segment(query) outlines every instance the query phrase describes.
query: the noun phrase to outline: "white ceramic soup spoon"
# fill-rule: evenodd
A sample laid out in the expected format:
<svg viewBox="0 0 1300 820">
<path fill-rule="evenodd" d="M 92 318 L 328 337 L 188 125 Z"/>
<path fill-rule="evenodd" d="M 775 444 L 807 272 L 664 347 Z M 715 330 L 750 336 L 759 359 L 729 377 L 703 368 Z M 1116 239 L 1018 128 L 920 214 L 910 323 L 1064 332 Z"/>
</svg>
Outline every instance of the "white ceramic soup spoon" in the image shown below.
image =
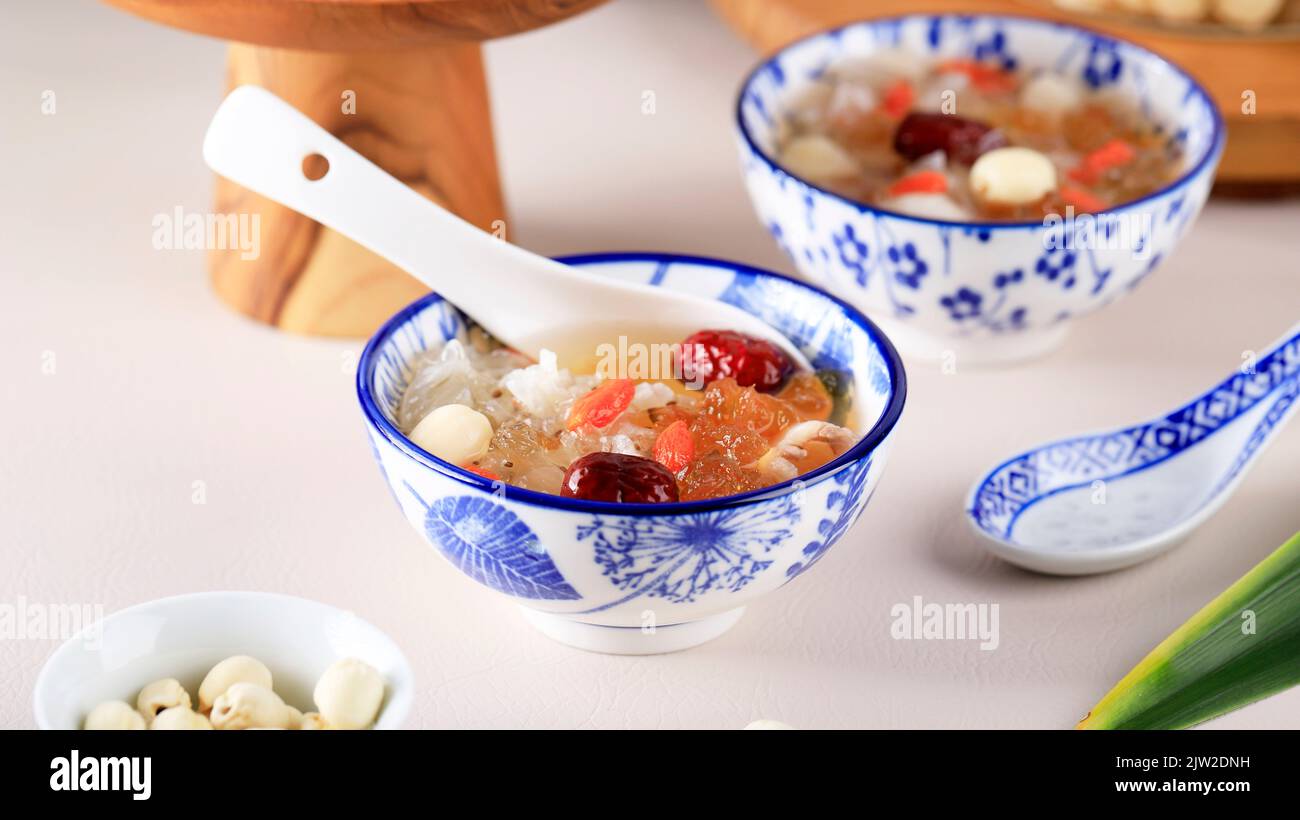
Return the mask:
<svg viewBox="0 0 1300 820">
<path fill-rule="evenodd" d="M 1226 501 L 1255 460 L 1300 406 L 1300 328 L 1298 324 L 1283 338 L 1214 387 L 1171 413 L 1137 425 L 1049 443 L 1008 459 L 975 482 L 966 502 L 966 515 L 991 551 L 1010 562 L 1041 572 L 1070 575 L 1098 573 L 1127 567 L 1158 555 L 1179 543 Z"/>
<path fill-rule="evenodd" d="M 547 337 L 596 324 L 608 328 L 660 326 L 666 329 L 730 329 L 774 342 L 800 367 L 808 363 L 786 338 L 757 318 L 729 304 L 660 287 L 588 274 L 508 243 L 479 230 L 412 190 L 324 130 L 289 104 L 262 88 L 243 85 L 230 93 L 216 112 L 204 139 L 203 152 L 207 164 L 220 175 L 330 227 L 398 265 L 463 310 L 499 340 L 535 358 Z M 306 175 L 305 159 L 314 155 L 323 156 L 329 168 L 315 181 Z"/>
</svg>

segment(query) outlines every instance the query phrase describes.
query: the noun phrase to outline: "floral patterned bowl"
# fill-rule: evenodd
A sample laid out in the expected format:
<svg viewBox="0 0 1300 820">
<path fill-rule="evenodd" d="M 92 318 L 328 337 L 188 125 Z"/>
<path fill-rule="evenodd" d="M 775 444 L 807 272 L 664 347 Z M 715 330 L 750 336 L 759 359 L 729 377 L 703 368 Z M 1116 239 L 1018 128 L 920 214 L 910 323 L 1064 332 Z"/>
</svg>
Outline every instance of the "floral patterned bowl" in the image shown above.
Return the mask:
<svg viewBox="0 0 1300 820">
<path fill-rule="evenodd" d="M 773 273 L 717 260 L 647 253 L 584 256 L 561 260 L 601 274 L 690 292 L 738 305 L 784 333 L 816 367 L 841 370 L 849 377 L 858 429 L 867 431 L 848 452 L 800 478 L 757 491 L 715 500 L 666 504 L 621 504 L 564 498 L 496 483 L 431 456 L 402 435 L 393 421 L 415 355 L 466 333 L 465 317 L 434 293 L 396 314 L 369 342 L 358 365 L 358 392 L 376 458 L 405 516 L 437 552 L 471 578 L 515 600 L 535 626 L 555 639 L 583 649 L 621 654 L 647 654 L 687 648 L 716 637 L 737 622 L 747 602 L 774 590 L 808 570 L 860 516 L 885 466 L 890 435 L 902 411 L 906 387 L 902 363 L 886 336 L 852 307 L 814 288 Z"/>
<path fill-rule="evenodd" d="M 1042 354 L 1063 341 L 1067 320 L 1101 307 L 1133 288 L 1170 254 L 1204 204 L 1226 139 L 1221 117 L 1208 93 L 1182 69 L 1136 45 L 1071 25 L 1014 16 L 915 15 L 856 23 L 797 41 L 761 63 L 743 83 L 737 103 L 738 138 L 744 179 L 759 217 L 804 275 L 868 312 L 908 354 L 930 359 L 959 356 L 963 362 L 1007 362 Z M 960 56 L 993 61 L 1020 70 L 1049 69 L 1077 77 L 1085 86 L 1135 101 L 1185 157 L 1185 171 L 1176 181 L 1152 194 L 1089 218 L 1048 222 L 947 222 L 889 212 L 841 197 L 787 172 L 772 158 L 783 100 L 798 92 L 837 60 L 898 48 L 928 59 Z"/>
</svg>

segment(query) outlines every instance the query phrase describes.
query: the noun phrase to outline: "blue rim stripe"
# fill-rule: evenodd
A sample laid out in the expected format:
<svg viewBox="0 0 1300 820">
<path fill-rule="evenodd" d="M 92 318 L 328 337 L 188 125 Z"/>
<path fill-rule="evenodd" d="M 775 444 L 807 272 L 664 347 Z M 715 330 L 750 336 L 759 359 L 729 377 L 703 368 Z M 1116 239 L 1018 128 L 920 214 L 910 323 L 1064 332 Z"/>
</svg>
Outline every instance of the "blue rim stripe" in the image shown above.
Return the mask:
<svg viewBox="0 0 1300 820">
<path fill-rule="evenodd" d="M 651 252 L 612 252 L 557 257 L 557 261 L 571 265 L 590 265 L 625 262 L 657 262 L 663 264 L 692 264 L 787 281 L 839 307 L 845 315 L 867 334 L 886 358 L 891 386 L 889 401 L 874 425 L 850 450 L 819 468 L 785 482 L 749 492 L 715 499 L 661 504 L 638 504 L 589 501 L 558 496 L 506 485 L 503 496 L 509 500 L 547 508 L 616 515 L 662 515 L 694 513 L 742 505 L 748 502 L 775 498 L 826 479 L 852 463 L 868 457 L 890 434 L 902 413 L 907 390 L 905 369 L 898 353 L 885 334 L 863 314 L 843 300 L 793 277 L 739 263 L 705 257 Z M 493 494 L 495 483 L 425 452 L 399 431 L 381 411 L 371 391 L 379 358 L 379 349 L 411 318 L 443 298 L 433 291 L 402 309 L 379 329 L 365 346 L 358 364 L 356 388 L 365 419 L 396 449 L 424 466 L 475 489 Z"/>
<path fill-rule="evenodd" d="M 912 14 L 861 20 L 811 34 L 784 46 L 754 67 L 741 83 L 734 107 L 735 125 L 747 148 L 773 172 L 782 174 L 823 195 L 847 205 L 861 213 L 870 213 L 877 216 L 937 226 L 977 228 L 981 230 L 1043 229 L 1043 221 L 1008 222 L 1002 221 L 948 221 L 915 216 L 879 208 L 839 195 L 787 170 L 762 150 L 751 136 L 742 116 L 742 108 L 754 82 L 763 73 L 779 66 L 780 59 L 790 51 L 825 36 L 839 37 L 848 29 L 861 27 L 886 28 L 919 19 L 973 17 L 990 20 L 1002 20 L 1085 33 L 1109 44 L 1122 46 L 1158 60 L 1184 79 L 1208 107 L 1214 124 L 1213 138 L 1204 154 L 1192 168 L 1167 185 L 1147 195 L 1095 213 L 1094 216 L 1123 212 L 1186 186 L 1207 168 L 1215 165 L 1226 144 L 1226 130 L 1220 110 L 1204 87 L 1181 66 L 1153 51 L 1130 41 L 1115 37 L 1085 26 L 1013 14 Z"/>
</svg>

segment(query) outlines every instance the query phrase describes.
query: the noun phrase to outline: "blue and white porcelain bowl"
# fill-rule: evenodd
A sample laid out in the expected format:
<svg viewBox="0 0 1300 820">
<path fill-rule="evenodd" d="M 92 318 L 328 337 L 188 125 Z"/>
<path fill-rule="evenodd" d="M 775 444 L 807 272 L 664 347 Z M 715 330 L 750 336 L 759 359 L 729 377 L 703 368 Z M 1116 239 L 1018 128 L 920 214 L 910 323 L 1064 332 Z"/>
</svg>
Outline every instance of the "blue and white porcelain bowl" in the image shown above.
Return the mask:
<svg viewBox="0 0 1300 820">
<path fill-rule="evenodd" d="M 1208 93 L 1181 68 L 1137 45 L 1068 24 L 1011 16 L 914 15 L 855 23 L 797 41 L 761 63 L 743 83 L 737 103 L 737 127 L 744 178 L 759 217 L 804 275 L 867 312 L 907 354 L 929 359 L 956 355 L 964 362 L 1007 362 L 1042 354 L 1063 341 L 1069 319 L 1095 310 L 1132 289 L 1170 255 L 1204 204 L 1225 142 L 1222 119 Z M 1154 193 L 1103 212 L 1104 218 L 1050 226 L 1037 222 L 947 222 L 890 212 L 836 195 L 788 172 L 774 158 L 782 105 L 839 61 L 888 49 L 904 50 L 927 62 L 957 56 L 993 61 L 1020 71 L 1050 70 L 1075 77 L 1087 87 L 1133 101 L 1182 153 L 1185 168 L 1179 179 Z"/>
<path fill-rule="evenodd" d="M 466 333 L 465 317 L 434 293 L 409 306 L 380 329 L 363 352 L 358 371 L 358 392 L 374 453 L 404 515 L 436 551 L 471 578 L 517 601 L 531 622 L 549 636 L 582 649 L 622 654 L 645 654 L 683 649 L 716 637 L 738 621 L 745 605 L 805 573 L 857 521 L 885 468 L 891 432 L 902 413 L 906 387 L 902 362 L 886 337 L 854 308 L 818 290 L 777 274 L 717 260 L 649 253 L 578 256 L 561 261 L 604 275 L 689 292 L 739 305 L 786 335 L 817 368 L 834 368 L 850 374 L 859 440 L 848 452 L 798 479 L 750 493 L 706 501 L 665 504 L 621 504 L 564 498 L 495 483 L 434 457 L 414 444 L 394 425 L 396 410 L 416 355 Z"/>
</svg>

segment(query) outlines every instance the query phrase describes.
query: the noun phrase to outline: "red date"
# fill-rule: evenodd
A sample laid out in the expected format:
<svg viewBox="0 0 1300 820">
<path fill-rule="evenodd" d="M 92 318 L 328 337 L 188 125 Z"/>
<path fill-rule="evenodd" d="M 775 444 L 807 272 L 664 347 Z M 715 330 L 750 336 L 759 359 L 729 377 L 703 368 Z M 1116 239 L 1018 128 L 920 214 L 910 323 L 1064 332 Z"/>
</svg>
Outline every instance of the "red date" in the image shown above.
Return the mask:
<svg viewBox="0 0 1300 820">
<path fill-rule="evenodd" d="M 741 387 L 752 386 L 760 392 L 773 392 L 782 385 L 794 369 L 793 364 L 783 351 L 771 342 L 734 331 L 706 329 L 691 335 L 683 342 L 679 352 L 680 364 L 684 380 L 689 384 L 706 384 L 722 378 L 734 378 Z"/>
<path fill-rule="evenodd" d="M 907 115 L 899 124 L 895 132 L 893 147 L 897 153 L 908 160 L 913 161 L 936 151 L 943 151 L 950 161 L 971 165 L 982 153 L 1008 145 L 1005 134 L 984 123 L 947 114 L 914 112 Z"/>
<path fill-rule="evenodd" d="M 639 503 L 656 503 L 675 502 L 679 500 L 679 493 L 675 477 L 660 463 L 643 457 L 607 452 L 594 452 L 576 459 L 568 468 L 563 478 L 560 493 L 564 497 L 610 502 Z"/>
</svg>

